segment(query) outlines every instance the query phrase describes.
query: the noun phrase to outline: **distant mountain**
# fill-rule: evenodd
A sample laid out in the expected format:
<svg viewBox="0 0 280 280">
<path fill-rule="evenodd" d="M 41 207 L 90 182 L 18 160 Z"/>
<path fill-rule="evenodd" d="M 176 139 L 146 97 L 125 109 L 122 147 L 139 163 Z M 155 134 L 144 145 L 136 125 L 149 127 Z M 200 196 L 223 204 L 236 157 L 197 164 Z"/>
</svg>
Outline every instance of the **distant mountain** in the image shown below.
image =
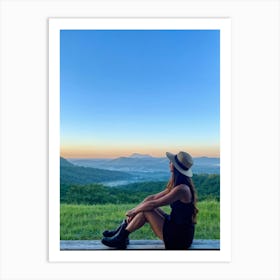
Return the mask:
<svg viewBox="0 0 280 280">
<path fill-rule="evenodd" d="M 133 158 L 152 158 L 152 156 L 147 154 L 144 154 L 134 153 L 128 157 Z"/>
<path fill-rule="evenodd" d="M 164 171 L 168 170 L 168 162 L 167 158 L 158 158 L 150 156 L 145 156 L 141 155 L 140 158 L 137 154 L 137 156 L 123 157 L 116 158 L 111 160 L 107 162 L 103 166 L 105 169 L 105 166 L 110 169 L 127 171 L 136 171 L 149 172 L 160 171 Z"/>
<path fill-rule="evenodd" d="M 60 157 L 60 166 L 63 167 L 72 167 L 75 165 L 69 162 L 69 161 L 62 157 Z"/>
<path fill-rule="evenodd" d="M 60 160 L 60 184 L 79 184 L 84 185 L 86 184 L 97 183 L 114 181 L 123 180 L 128 180 L 134 177 L 132 175 L 124 172 L 107 170 L 97 168 L 85 167 L 76 165 L 61 157 Z"/>
<path fill-rule="evenodd" d="M 194 158 L 194 164 L 197 165 L 219 165 L 220 163 L 220 158 L 214 157 L 207 157 L 203 156 L 205 157 L 198 157 Z"/>
<path fill-rule="evenodd" d="M 133 173 L 137 172 L 139 176 L 153 176 L 157 177 L 164 175 L 164 177 L 169 176 L 169 172 L 168 159 L 165 157 L 153 157 L 149 155 L 144 155 L 135 153 L 128 157 L 120 157 L 112 159 L 71 159 L 71 162 L 78 165 L 83 166 L 106 169 L 109 170 L 122 171 L 126 172 Z M 195 157 L 194 160 L 193 172 L 198 174 L 202 173 L 215 174 L 220 174 L 220 158 L 200 157 Z"/>
</svg>

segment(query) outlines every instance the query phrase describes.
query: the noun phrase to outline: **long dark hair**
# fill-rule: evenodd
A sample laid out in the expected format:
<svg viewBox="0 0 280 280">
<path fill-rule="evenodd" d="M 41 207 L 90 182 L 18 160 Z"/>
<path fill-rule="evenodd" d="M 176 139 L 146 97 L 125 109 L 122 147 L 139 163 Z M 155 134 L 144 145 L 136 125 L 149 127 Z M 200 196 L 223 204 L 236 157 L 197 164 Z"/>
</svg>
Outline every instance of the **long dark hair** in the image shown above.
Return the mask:
<svg viewBox="0 0 280 280">
<path fill-rule="evenodd" d="M 174 166 L 173 170 L 172 175 L 167 185 L 167 189 L 170 191 L 175 187 L 181 184 L 184 184 L 189 186 L 192 196 L 192 202 L 194 207 L 192 219 L 194 224 L 195 223 L 197 222 L 196 216 L 199 211 L 200 210 L 196 207 L 197 201 L 197 195 L 196 191 L 195 186 L 191 177 L 186 176 L 178 171 Z"/>
</svg>

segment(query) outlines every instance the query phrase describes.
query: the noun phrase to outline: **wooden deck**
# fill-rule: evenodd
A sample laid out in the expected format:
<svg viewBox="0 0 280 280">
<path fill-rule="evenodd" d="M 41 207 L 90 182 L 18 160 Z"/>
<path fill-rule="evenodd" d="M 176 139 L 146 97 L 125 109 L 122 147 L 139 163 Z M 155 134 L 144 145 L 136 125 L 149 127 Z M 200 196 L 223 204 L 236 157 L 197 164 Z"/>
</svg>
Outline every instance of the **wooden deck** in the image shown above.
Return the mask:
<svg viewBox="0 0 280 280">
<path fill-rule="evenodd" d="M 60 250 L 77 250 L 81 251 L 82 250 L 115 250 L 115 248 L 111 248 L 106 246 L 102 244 L 100 240 L 60 240 Z M 160 240 L 130 240 L 128 247 L 127 245 L 127 250 L 164 250 L 164 243 Z M 194 240 L 192 245 L 188 250 L 220 250 L 220 240 Z"/>
</svg>

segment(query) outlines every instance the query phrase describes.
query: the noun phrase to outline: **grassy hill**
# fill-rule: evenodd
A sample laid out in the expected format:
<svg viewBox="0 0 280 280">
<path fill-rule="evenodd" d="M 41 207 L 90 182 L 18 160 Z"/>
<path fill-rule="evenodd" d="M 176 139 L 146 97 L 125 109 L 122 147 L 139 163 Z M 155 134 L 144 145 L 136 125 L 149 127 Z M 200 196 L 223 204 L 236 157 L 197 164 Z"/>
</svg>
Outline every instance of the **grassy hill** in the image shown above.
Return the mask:
<svg viewBox="0 0 280 280">
<path fill-rule="evenodd" d="M 127 210 L 131 209 L 136 205 L 132 204 L 117 204 L 95 205 L 77 205 L 61 204 L 60 213 L 60 240 L 98 240 L 102 238 L 102 232 L 107 229 L 114 229 L 124 217 Z M 197 218 L 197 222 L 195 235 L 195 239 L 220 239 L 220 202 L 213 200 L 206 200 L 198 203 L 199 212 Z M 157 239 L 148 224 L 141 228 L 141 229 L 129 235 L 131 239 Z M 167 206 L 162 208 L 166 213 L 170 213 L 170 208 Z"/>
</svg>

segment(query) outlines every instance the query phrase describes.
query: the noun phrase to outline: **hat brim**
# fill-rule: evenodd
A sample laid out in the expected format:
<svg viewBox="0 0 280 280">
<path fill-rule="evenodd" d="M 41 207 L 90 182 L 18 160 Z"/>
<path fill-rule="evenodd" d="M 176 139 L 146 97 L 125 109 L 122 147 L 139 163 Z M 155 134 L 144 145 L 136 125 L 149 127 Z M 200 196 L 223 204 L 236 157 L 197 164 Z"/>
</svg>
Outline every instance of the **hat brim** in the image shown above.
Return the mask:
<svg viewBox="0 0 280 280">
<path fill-rule="evenodd" d="M 190 167 L 188 170 L 185 170 L 178 165 L 175 159 L 175 155 L 169 152 L 166 152 L 166 155 L 167 157 L 172 163 L 179 172 L 186 176 L 191 177 L 193 176 L 193 172 L 192 171 Z"/>
</svg>

